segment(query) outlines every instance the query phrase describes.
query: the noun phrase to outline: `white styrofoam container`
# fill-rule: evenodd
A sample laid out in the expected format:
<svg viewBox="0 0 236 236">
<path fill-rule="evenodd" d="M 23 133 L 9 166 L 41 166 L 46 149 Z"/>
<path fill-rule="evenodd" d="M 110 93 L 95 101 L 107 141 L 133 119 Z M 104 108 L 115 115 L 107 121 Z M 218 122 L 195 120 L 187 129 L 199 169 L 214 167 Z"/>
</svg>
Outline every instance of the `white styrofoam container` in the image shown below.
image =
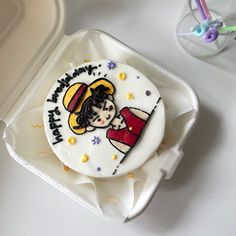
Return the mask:
<svg viewBox="0 0 236 236">
<path fill-rule="evenodd" d="M 175 136 L 174 140 L 170 145 L 168 150 L 158 157 L 157 162 L 156 173 L 145 187 L 126 219 L 128 221 L 140 214 L 148 205 L 162 180 L 170 178 L 173 174 L 183 155 L 182 148 L 185 141 L 193 127 L 197 119 L 199 108 L 198 100 L 194 91 L 185 82 L 149 60 L 123 43 L 104 32 L 97 30 L 82 30 L 70 36 L 64 36 L 65 12 L 65 7 L 62 0 L 49 1 L 43 0 L 39 1 L 29 0 L 5 0 L 0 3 L 0 60 L 1 70 L 0 119 L 5 121 L 7 127 L 14 122 L 16 118 L 29 110 L 42 106 L 44 99 L 52 85 L 58 77 L 70 68 L 70 64 L 77 64 L 82 63 L 84 59 L 88 59 L 95 60 L 107 58 L 126 63 L 138 69 L 148 77 L 158 86 L 161 93 L 167 88 L 171 88 L 171 91 L 180 95 L 193 108 L 181 118 L 182 127 Z M 10 155 L 17 161 L 25 167 L 95 213 L 103 217 L 96 207 L 71 188 L 70 184 L 63 181 L 57 169 L 52 166 L 48 167 L 45 163 L 35 162 L 30 162 L 26 155 L 22 155 L 9 144 L 11 133 L 6 132 L 4 137 Z M 169 95 L 170 111 L 173 99 Z"/>
</svg>

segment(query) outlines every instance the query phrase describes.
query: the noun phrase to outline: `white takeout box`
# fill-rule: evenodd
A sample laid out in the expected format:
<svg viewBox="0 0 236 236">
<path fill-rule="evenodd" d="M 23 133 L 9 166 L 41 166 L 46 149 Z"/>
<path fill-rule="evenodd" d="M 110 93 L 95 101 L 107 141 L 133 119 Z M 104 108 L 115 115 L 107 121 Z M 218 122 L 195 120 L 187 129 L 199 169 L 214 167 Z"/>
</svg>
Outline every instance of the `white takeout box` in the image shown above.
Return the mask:
<svg viewBox="0 0 236 236">
<path fill-rule="evenodd" d="M 162 180 L 171 178 L 183 155 L 182 147 L 197 119 L 199 107 L 198 100 L 193 90 L 183 81 L 163 68 L 155 64 L 123 43 L 104 32 L 97 30 L 83 30 L 69 36 L 64 35 L 65 13 L 65 7 L 62 0 L 52 1 L 43 0 L 39 1 L 29 0 L 6 0 L 0 2 L 0 63 L 1 71 L 0 110 L 0 119 L 6 123 L 4 138 L 8 150 L 11 156 L 22 165 L 98 215 L 104 218 L 108 218 L 99 211 L 89 198 L 84 197 L 85 193 L 77 192 L 72 185 L 64 179 L 65 172 L 53 163 L 48 164 L 44 159 L 30 159 L 26 150 L 31 145 L 14 133 L 11 127 L 17 124 L 16 120 L 23 117 L 29 110 L 38 113 L 51 86 L 59 76 L 75 65 L 82 63 L 84 59 L 97 60 L 106 58 L 129 64 L 139 70 L 153 81 L 158 87 L 165 103 L 167 118 L 167 127 L 163 145 L 152 158 L 155 170 L 147 171 L 147 179 L 138 195 L 134 192 L 135 201 L 130 212 L 126 215 L 124 220 L 128 221 L 140 214 L 148 205 Z M 146 163 L 144 169 L 148 170 L 150 164 Z M 26 147 L 22 149 L 17 147 Z"/>
</svg>

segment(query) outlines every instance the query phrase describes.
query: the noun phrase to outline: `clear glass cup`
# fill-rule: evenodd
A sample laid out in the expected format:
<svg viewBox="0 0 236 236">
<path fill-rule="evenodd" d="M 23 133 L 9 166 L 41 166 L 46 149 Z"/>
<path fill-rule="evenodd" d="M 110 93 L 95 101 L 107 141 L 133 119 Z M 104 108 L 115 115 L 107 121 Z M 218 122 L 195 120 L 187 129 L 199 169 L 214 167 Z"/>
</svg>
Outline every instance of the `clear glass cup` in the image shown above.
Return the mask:
<svg viewBox="0 0 236 236">
<path fill-rule="evenodd" d="M 186 0 L 181 16 L 177 24 L 176 30 L 176 34 L 177 40 L 179 44 L 186 52 L 195 57 L 202 58 L 213 56 L 223 51 L 236 36 L 236 31 L 232 32 L 233 31 L 225 32 L 220 32 L 216 40 L 212 42 L 206 42 L 210 40 L 205 40 L 209 36 L 203 36 L 192 34 L 193 28 L 199 24 L 203 23 L 203 17 L 199 11 L 197 7 L 196 0 Z M 208 7 L 211 18 L 210 18 L 205 21 L 211 22 L 217 19 L 221 19 L 223 27 L 228 26 L 236 26 L 236 0 L 205 0 Z"/>
</svg>

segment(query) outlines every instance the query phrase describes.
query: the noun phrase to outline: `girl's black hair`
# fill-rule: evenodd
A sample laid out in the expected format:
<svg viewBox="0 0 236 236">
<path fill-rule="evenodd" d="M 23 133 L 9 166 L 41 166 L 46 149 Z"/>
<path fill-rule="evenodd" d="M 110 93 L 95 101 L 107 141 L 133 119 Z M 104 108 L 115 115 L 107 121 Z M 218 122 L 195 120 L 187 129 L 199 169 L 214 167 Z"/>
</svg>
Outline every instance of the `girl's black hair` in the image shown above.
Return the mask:
<svg viewBox="0 0 236 236">
<path fill-rule="evenodd" d="M 85 128 L 90 125 L 89 119 L 93 118 L 96 114 L 96 113 L 97 112 L 93 111 L 92 106 L 97 106 L 95 107 L 101 108 L 101 104 L 107 97 L 108 99 L 108 94 L 106 93 L 109 89 L 110 88 L 103 86 L 105 85 L 100 85 L 94 89 L 92 88 L 90 88 L 90 90 L 92 94 L 84 103 L 82 106 L 81 111 L 78 113 L 74 113 L 79 116 L 77 116 L 76 121 L 78 125 L 73 127 L 75 129 Z"/>
</svg>

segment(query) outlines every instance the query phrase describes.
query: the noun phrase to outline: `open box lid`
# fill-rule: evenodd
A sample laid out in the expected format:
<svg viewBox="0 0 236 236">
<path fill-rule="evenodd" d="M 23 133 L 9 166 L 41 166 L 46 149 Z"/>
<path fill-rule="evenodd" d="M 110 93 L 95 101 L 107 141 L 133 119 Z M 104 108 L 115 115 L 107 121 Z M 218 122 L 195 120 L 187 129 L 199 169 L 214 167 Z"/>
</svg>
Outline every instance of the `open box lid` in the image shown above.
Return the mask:
<svg viewBox="0 0 236 236">
<path fill-rule="evenodd" d="M 65 14 L 65 9 L 63 0 L 52 0 L 54 1 L 42 0 L 38 1 L 32 0 L 0 0 L 0 70 L 1 74 L 0 79 L 0 120 L 4 119 L 9 110 L 14 104 L 32 79 L 36 73 L 56 46 L 58 42 L 64 34 Z"/>
</svg>

